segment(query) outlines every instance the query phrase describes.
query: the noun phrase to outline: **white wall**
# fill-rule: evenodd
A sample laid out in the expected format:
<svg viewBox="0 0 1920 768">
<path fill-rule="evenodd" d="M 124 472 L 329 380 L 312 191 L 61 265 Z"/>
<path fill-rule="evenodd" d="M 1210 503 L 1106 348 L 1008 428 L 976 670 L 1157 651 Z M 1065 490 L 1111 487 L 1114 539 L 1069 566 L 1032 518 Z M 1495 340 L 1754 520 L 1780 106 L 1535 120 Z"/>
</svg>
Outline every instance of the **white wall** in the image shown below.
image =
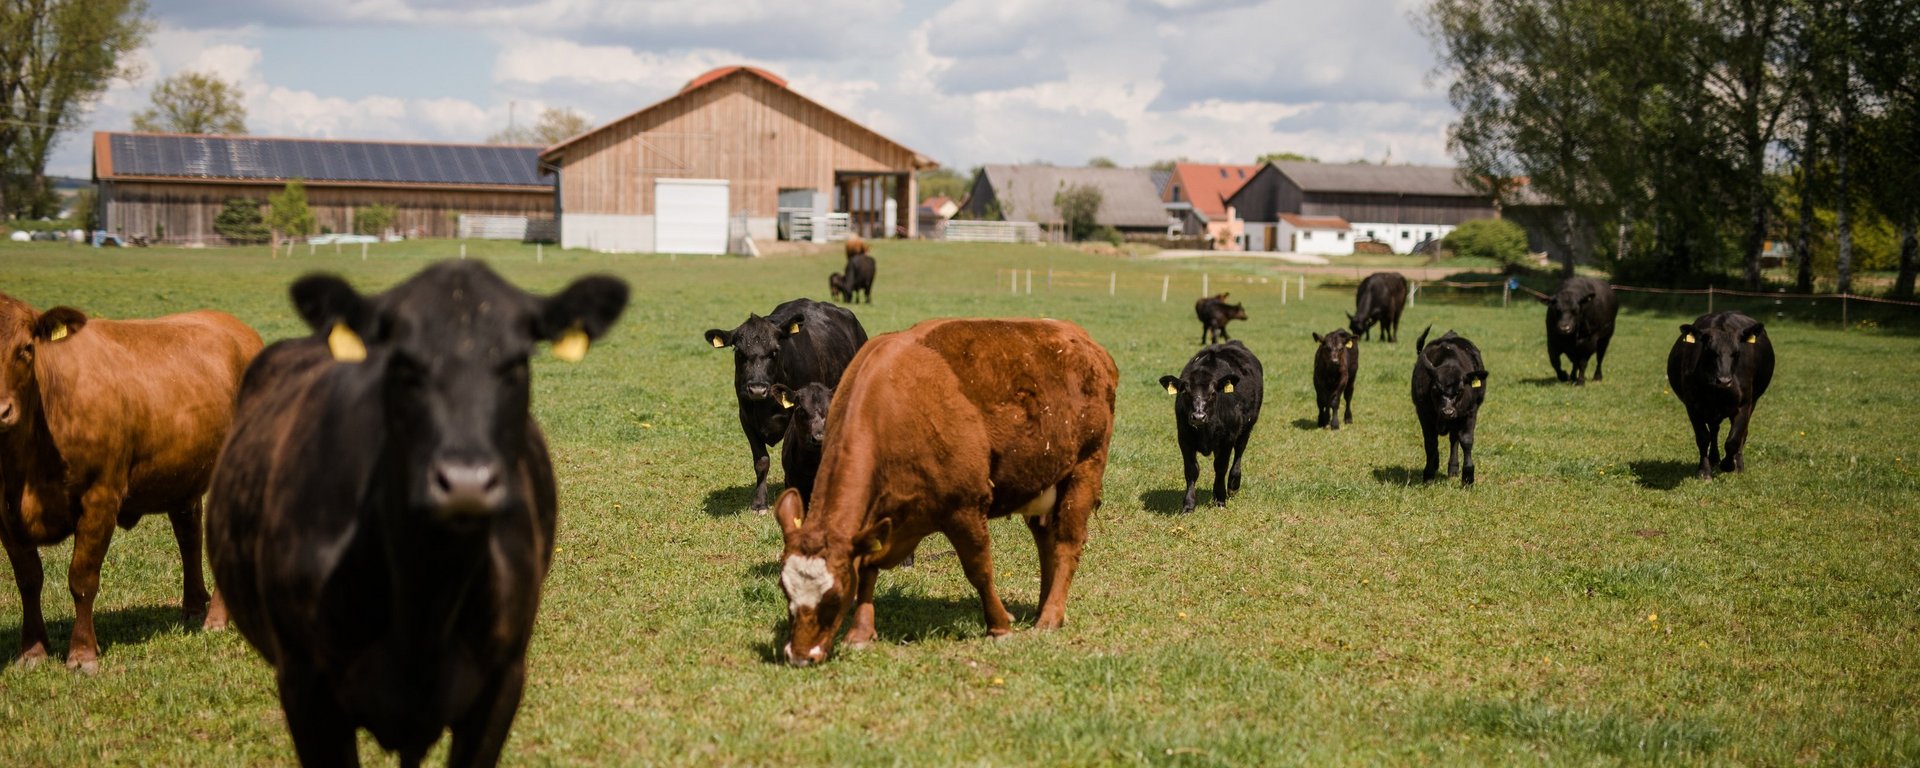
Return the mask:
<svg viewBox="0 0 1920 768">
<path fill-rule="evenodd" d="M 632 253 L 652 252 L 654 248 L 654 218 L 650 216 L 563 213 L 561 217 L 561 248 L 583 248 L 601 252 Z"/>
<path fill-rule="evenodd" d="M 1301 229 L 1283 221 L 1278 226 L 1278 235 L 1281 248 L 1285 251 L 1291 243 L 1291 250 L 1299 253 L 1323 255 L 1349 255 L 1353 253 L 1353 235 L 1348 231 L 1325 229 Z"/>
<path fill-rule="evenodd" d="M 1416 225 L 1379 222 L 1353 222 L 1352 227 L 1353 234 L 1350 239 L 1364 239 L 1370 236 L 1389 244 L 1395 252 L 1404 253 L 1409 252 L 1422 241 L 1430 237 L 1435 239 L 1442 238 L 1454 229 L 1455 225 L 1436 225 L 1422 224 Z"/>
</svg>

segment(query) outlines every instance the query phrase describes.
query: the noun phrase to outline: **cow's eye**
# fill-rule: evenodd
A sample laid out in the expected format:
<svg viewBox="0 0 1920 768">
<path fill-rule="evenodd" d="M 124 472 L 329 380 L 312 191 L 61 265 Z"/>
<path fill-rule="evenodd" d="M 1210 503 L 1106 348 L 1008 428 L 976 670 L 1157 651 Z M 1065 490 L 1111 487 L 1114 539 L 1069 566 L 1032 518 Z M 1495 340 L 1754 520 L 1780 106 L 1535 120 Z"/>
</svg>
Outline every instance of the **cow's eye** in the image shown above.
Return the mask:
<svg viewBox="0 0 1920 768">
<path fill-rule="evenodd" d="M 21 348 L 18 354 L 19 358 L 24 361 L 29 361 L 33 358 L 34 346 L 31 342 Z"/>
</svg>

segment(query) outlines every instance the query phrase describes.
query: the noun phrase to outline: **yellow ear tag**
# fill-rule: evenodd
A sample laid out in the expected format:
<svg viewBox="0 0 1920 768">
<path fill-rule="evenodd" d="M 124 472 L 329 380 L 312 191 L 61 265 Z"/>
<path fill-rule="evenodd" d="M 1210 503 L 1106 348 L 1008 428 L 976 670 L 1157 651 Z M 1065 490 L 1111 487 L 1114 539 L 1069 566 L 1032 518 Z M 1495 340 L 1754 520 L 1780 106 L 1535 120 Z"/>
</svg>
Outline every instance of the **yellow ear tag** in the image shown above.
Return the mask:
<svg viewBox="0 0 1920 768">
<path fill-rule="evenodd" d="M 1749 344 L 1757 344 L 1757 333 L 1749 336 L 1745 341 Z"/>
<path fill-rule="evenodd" d="M 1482 388 L 1483 384 L 1483 380 L 1476 379 L 1472 381 L 1471 386 L 1473 388 Z"/>
<path fill-rule="evenodd" d="M 580 327 L 576 325 L 563 333 L 562 337 L 553 343 L 551 350 L 553 356 L 568 363 L 577 362 L 583 359 L 589 348 L 589 338 Z"/>
<path fill-rule="evenodd" d="M 1693 334 L 1686 334 L 1683 340 L 1687 343 L 1691 344 L 1697 342 Z"/>
<path fill-rule="evenodd" d="M 715 337 L 711 339 L 712 346 L 715 348 L 722 348 L 726 345 L 719 337 Z"/>
<path fill-rule="evenodd" d="M 1166 387 L 1166 393 L 1169 395 L 1175 395 L 1179 392 L 1173 384 L 1167 384 Z"/>
<path fill-rule="evenodd" d="M 1233 393 L 1235 390 L 1233 383 L 1227 383 L 1223 388 L 1223 393 Z"/>
<path fill-rule="evenodd" d="M 1354 343 L 1352 340 L 1348 340 L 1345 344 L 1345 348 L 1354 348 Z"/>
<path fill-rule="evenodd" d="M 790 409 L 794 407 L 794 403 L 789 400 L 783 391 L 777 398 L 778 402 L 782 407 L 784 409 Z"/>
<path fill-rule="evenodd" d="M 788 331 L 790 335 L 796 334 L 800 332 L 801 325 L 799 322 L 795 322 L 789 327 Z"/>
<path fill-rule="evenodd" d="M 336 361 L 354 363 L 363 362 L 368 354 L 361 338 L 343 322 L 336 322 L 328 336 L 328 345 L 331 355 Z"/>
<path fill-rule="evenodd" d="M 49 341 L 58 341 L 64 339 L 69 333 L 68 325 L 61 323 L 54 326 L 49 335 Z"/>
<path fill-rule="evenodd" d="M 794 520 L 794 526 L 795 530 L 799 530 L 803 526 L 804 520 L 804 516 L 796 516 Z"/>
</svg>

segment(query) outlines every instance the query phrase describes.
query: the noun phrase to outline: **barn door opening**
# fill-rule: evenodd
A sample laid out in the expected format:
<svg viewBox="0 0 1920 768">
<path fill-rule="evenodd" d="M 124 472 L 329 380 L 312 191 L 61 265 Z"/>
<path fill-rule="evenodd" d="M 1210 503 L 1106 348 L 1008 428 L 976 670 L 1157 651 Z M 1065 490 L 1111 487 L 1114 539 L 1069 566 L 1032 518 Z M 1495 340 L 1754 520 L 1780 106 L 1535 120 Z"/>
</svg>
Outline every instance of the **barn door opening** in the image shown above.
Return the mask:
<svg viewBox="0 0 1920 768">
<path fill-rule="evenodd" d="M 906 174 L 840 171 L 835 173 L 835 190 L 834 211 L 847 214 L 849 231 L 867 239 L 907 236 L 907 216 L 912 215 L 917 202 L 909 199 L 911 188 Z"/>
</svg>

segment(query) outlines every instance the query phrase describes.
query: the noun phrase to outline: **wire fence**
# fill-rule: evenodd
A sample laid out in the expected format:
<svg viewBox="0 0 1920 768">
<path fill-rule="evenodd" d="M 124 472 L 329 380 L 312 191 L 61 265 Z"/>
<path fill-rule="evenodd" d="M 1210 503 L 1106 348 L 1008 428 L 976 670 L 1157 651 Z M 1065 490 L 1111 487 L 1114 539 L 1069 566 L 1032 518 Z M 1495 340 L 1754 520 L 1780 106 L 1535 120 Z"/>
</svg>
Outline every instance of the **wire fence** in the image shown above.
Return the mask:
<svg viewBox="0 0 1920 768">
<path fill-rule="evenodd" d="M 1837 307 L 1840 323 L 1843 329 L 1853 327 L 1856 302 L 1878 307 L 1909 309 L 1920 309 L 1920 302 L 1848 293 L 1805 294 L 1782 291 L 1771 292 L 1749 291 L 1710 286 L 1702 289 L 1662 288 L 1610 284 L 1615 292 L 1656 296 L 1705 297 L 1705 313 L 1710 314 L 1721 308 L 1737 308 L 1750 315 L 1771 313 L 1784 318 L 1787 301 L 1803 302 L 1806 308 L 1819 309 L 1822 302 L 1829 307 Z M 1551 295 L 1520 283 L 1516 278 L 1503 281 L 1430 281 L 1428 285 L 1463 290 L 1499 288 L 1502 292 L 1502 306 L 1510 302 L 1512 293 L 1518 291 L 1539 299 L 1548 299 Z M 1410 290 L 1417 294 L 1420 284 L 1416 282 Z M 1868 317 L 1864 322 L 1878 324 L 1874 318 Z"/>
</svg>

